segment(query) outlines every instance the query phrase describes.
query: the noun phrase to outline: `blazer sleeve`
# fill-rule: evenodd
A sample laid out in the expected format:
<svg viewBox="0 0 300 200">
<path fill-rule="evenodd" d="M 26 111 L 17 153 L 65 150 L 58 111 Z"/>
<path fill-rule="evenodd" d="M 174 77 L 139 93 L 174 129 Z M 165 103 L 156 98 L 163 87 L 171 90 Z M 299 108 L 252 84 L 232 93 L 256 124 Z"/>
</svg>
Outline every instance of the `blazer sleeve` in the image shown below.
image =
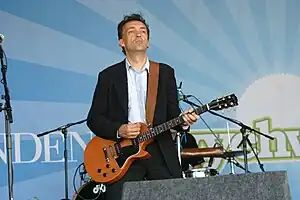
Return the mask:
<svg viewBox="0 0 300 200">
<path fill-rule="evenodd" d="M 107 139 L 111 139 L 116 140 L 117 138 L 117 131 L 122 124 L 119 122 L 115 122 L 111 121 L 108 119 L 106 114 L 108 106 L 108 100 L 110 84 L 107 74 L 100 72 L 98 75 L 98 79 L 94 93 L 91 106 L 87 117 L 87 125 L 92 132 L 97 136 Z"/>
</svg>

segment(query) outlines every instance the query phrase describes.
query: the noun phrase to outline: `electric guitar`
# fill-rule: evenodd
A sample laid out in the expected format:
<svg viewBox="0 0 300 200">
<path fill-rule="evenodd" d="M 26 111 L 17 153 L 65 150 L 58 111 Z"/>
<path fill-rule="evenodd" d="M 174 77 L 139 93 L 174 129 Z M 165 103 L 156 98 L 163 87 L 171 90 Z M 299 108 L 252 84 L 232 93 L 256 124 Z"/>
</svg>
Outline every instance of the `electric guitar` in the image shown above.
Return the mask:
<svg viewBox="0 0 300 200">
<path fill-rule="evenodd" d="M 123 138 L 117 141 L 104 139 L 97 136 L 92 139 L 85 148 L 84 155 L 84 163 L 87 173 L 94 181 L 107 184 L 115 182 L 123 177 L 134 160 L 148 158 L 151 156 L 145 149 L 147 145 L 153 142 L 155 136 L 159 135 L 172 128 L 184 123 L 182 116 L 179 116 L 175 118 L 157 126 L 156 127 L 148 128 L 146 124 L 142 123 L 141 132 L 135 139 L 125 139 Z M 205 105 L 195 108 L 195 112 L 199 115 L 210 110 L 220 110 L 236 106 L 238 105 L 238 100 L 234 93 L 226 96 L 216 99 Z"/>
</svg>

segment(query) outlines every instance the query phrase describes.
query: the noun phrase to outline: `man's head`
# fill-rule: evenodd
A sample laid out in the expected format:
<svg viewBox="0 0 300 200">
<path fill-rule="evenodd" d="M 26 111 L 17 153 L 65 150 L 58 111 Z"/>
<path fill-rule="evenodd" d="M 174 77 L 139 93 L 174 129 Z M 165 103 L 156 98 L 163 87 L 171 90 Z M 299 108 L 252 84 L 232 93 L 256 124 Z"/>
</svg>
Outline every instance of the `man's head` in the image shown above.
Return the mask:
<svg viewBox="0 0 300 200">
<path fill-rule="evenodd" d="M 130 14 L 132 15 L 128 15 L 124 16 L 123 20 L 118 24 L 118 35 L 119 45 L 122 49 L 122 51 L 126 56 L 126 52 L 145 52 L 146 50 L 149 46 L 149 36 L 150 32 L 149 27 L 144 18 L 139 14 Z"/>
</svg>

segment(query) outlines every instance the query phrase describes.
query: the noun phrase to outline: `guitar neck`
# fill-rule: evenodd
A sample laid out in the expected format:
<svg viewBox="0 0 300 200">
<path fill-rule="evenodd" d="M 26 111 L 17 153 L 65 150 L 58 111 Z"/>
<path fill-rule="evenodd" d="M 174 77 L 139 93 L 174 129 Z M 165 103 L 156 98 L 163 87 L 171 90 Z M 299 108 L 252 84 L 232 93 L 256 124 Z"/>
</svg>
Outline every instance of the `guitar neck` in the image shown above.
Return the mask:
<svg viewBox="0 0 300 200">
<path fill-rule="evenodd" d="M 183 120 L 182 116 L 180 116 L 168 121 L 153 128 L 149 128 L 148 131 L 145 132 L 139 135 L 136 139 L 137 139 L 139 143 L 150 139 L 166 131 L 184 123 L 184 118 Z M 206 104 L 195 109 L 195 113 L 199 115 L 209 110 L 209 106 Z"/>
</svg>

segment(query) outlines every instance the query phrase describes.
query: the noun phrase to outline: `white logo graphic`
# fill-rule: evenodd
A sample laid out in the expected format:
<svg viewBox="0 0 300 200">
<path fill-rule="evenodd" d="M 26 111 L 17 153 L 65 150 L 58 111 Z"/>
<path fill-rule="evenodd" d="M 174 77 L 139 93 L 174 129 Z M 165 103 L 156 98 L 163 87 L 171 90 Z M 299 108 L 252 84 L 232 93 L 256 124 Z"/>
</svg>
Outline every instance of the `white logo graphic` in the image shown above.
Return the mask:
<svg viewBox="0 0 300 200">
<path fill-rule="evenodd" d="M 106 186 L 103 184 L 98 184 L 100 185 L 96 185 L 93 189 L 93 193 L 96 194 L 100 193 L 98 192 L 102 193 L 106 192 Z"/>
</svg>

